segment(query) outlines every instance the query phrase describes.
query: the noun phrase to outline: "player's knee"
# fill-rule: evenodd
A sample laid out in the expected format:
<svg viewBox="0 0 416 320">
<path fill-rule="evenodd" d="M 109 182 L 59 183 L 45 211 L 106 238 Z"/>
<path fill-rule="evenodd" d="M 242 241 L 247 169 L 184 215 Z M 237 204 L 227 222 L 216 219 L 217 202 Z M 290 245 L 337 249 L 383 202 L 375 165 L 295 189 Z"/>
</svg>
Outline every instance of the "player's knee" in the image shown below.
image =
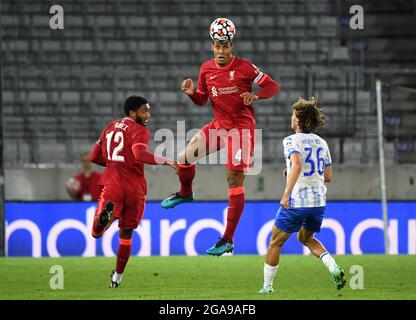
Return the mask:
<svg viewBox="0 0 416 320">
<path fill-rule="evenodd" d="M 305 239 L 300 235 L 298 233 L 297 237 L 298 241 L 304 245 L 307 245 L 305 243 Z"/>
<path fill-rule="evenodd" d="M 297 237 L 298 239 L 303 245 L 307 246 L 308 242 L 310 238 L 306 238 L 303 234 L 299 233 L 298 233 Z"/>
<path fill-rule="evenodd" d="M 186 155 L 185 151 L 182 151 L 178 156 L 178 162 L 182 164 L 186 164 Z"/>
<path fill-rule="evenodd" d="M 280 248 L 282 247 L 285 241 L 285 239 L 277 237 L 276 238 L 272 238 L 269 245 L 269 248 L 273 248 L 277 247 Z"/>
<path fill-rule="evenodd" d="M 281 248 L 283 246 L 284 242 L 284 241 L 280 239 L 275 242 L 275 247 Z"/>
<path fill-rule="evenodd" d="M 198 150 L 199 149 L 191 147 L 193 148 L 187 148 L 178 155 L 178 161 L 180 164 L 189 165 L 196 161 L 198 158 L 199 152 L 198 154 Z"/>
<path fill-rule="evenodd" d="M 229 175 L 227 177 L 227 182 L 229 187 L 234 187 L 236 183 L 236 181 L 235 177 L 233 177 Z"/>
<path fill-rule="evenodd" d="M 307 246 L 307 241 L 304 240 L 306 239 L 298 239 L 302 245 Z"/>
<path fill-rule="evenodd" d="M 191 139 L 189 143 L 190 145 L 197 144 L 199 140 L 199 137 L 197 133 L 196 135 L 194 135 Z"/>
<path fill-rule="evenodd" d="M 120 228 L 119 235 L 121 239 L 126 239 L 128 239 L 126 240 L 132 239 L 133 229 L 126 229 L 122 228 L 121 230 Z"/>
<path fill-rule="evenodd" d="M 244 179 L 244 175 L 240 174 L 241 173 L 229 172 L 227 175 L 227 180 L 229 188 L 239 187 L 242 186 Z"/>
</svg>

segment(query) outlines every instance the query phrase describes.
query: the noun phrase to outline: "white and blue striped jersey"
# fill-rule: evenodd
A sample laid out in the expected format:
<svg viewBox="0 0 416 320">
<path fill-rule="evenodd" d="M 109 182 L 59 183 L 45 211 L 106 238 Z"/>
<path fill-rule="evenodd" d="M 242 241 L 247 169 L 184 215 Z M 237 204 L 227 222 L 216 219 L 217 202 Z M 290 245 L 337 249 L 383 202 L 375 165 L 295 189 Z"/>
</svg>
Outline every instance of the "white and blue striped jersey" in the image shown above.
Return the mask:
<svg viewBox="0 0 416 320">
<path fill-rule="evenodd" d="M 287 172 L 287 176 L 289 175 L 291 168 L 290 156 L 294 153 L 299 153 L 301 158 L 302 170 L 289 198 L 289 205 L 294 208 L 313 207 L 322 207 L 326 205 L 326 193 L 327 189 L 324 183 L 324 168 L 331 165 L 331 155 L 326 141 L 317 135 L 312 133 L 297 133 L 287 137 L 283 140 L 284 154 L 286 160 Z"/>
</svg>

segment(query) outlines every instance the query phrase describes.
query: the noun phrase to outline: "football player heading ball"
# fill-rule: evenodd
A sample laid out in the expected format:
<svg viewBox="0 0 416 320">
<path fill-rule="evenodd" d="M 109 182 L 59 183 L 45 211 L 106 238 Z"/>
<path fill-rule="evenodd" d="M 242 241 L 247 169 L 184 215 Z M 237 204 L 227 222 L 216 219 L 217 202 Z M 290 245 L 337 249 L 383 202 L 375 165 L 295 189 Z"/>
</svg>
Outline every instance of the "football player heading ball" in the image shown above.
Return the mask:
<svg viewBox="0 0 416 320">
<path fill-rule="evenodd" d="M 202 106 L 210 99 L 214 114 L 214 119 L 199 131 L 179 155 L 178 162 L 182 164 L 178 172 L 181 187 L 179 191 L 162 201 L 161 205 L 165 208 L 172 208 L 181 203 L 194 201 L 192 182 L 195 175 L 195 163 L 198 159 L 206 156 L 223 148 L 227 148 L 227 162 L 228 200 L 227 223 L 224 234 L 216 244 L 207 250 L 207 254 L 219 256 L 234 249 L 233 239 L 236 228 L 244 208 L 244 173 L 249 170 L 252 164 L 254 145 L 254 133 L 256 125 L 253 102 L 259 99 L 265 99 L 275 96 L 280 90 L 280 86 L 272 79 L 249 61 L 240 57 L 233 55 L 233 39 L 235 35 L 236 29 L 232 21 L 226 18 L 217 18 L 211 25 L 209 30 L 212 42 L 213 59 L 204 62 L 200 69 L 197 90 L 192 79 L 185 79 L 181 85 L 181 89 L 196 104 Z M 251 91 L 253 83 L 263 89 L 256 92 Z M 228 132 L 226 137 L 221 133 Z"/>
</svg>

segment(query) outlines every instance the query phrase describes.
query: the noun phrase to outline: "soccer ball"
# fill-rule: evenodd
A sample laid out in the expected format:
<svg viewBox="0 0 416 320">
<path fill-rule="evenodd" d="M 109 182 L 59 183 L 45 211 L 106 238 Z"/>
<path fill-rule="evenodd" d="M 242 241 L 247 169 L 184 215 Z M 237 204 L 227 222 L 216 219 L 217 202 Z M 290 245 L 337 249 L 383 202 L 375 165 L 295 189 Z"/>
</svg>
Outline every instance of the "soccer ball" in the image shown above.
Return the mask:
<svg viewBox="0 0 416 320">
<path fill-rule="evenodd" d="M 234 25 L 232 21 L 226 18 L 218 18 L 211 23 L 210 30 L 210 35 L 212 39 L 213 40 L 217 40 L 223 42 L 230 41 L 234 38 L 236 30 Z"/>
<path fill-rule="evenodd" d="M 67 188 L 75 192 L 79 192 L 81 188 L 81 186 L 78 180 L 74 178 L 70 178 L 67 182 L 66 184 Z"/>
</svg>

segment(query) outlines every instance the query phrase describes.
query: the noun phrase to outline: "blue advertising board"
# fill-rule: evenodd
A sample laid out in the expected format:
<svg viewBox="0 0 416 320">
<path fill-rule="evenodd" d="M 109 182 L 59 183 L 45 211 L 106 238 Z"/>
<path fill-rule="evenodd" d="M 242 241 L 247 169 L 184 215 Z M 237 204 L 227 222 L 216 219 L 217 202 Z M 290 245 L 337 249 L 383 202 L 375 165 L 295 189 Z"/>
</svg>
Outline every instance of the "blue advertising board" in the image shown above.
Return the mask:
<svg viewBox="0 0 416 320">
<path fill-rule="evenodd" d="M 118 227 L 116 222 L 106 232 L 103 237 L 97 240 L 90 235 L 96 206 L 94 202 L 81 203 L 67 202 L 32 202 L 28 203 L 8 202 L 6 206 L 6 255 L 11 256 L 55 257 L 64 256 L 114 256 L 118 246 Z M 153 255 L 201 255 L 217 241 L 225 227 L 227 202 L 197 202 L 181 205 L 173 209 L 166 210 L 161 208 L 159 202 L 148 202 L 143 220 L 133 236 L 132 255 L 148 256 Z M 321 232 L 316 234 L 330 252 L 336 254 L 349 254 L 384 253 L 383 223 L 380 202 L 328 202 Z M 235 235 L 235 254 L 265 254 L 276 212 L 279 206 L 278 202 L 247 202 Z M 416 201 L 411 202 L 392 202 L 388 204 L 390 252 L 394 254 L 416 254 Z M 284 246 L 282 253 L 293 254 L 308 254 L 307 249 L 302 246 L 293 235 Z"/>
</svg>

